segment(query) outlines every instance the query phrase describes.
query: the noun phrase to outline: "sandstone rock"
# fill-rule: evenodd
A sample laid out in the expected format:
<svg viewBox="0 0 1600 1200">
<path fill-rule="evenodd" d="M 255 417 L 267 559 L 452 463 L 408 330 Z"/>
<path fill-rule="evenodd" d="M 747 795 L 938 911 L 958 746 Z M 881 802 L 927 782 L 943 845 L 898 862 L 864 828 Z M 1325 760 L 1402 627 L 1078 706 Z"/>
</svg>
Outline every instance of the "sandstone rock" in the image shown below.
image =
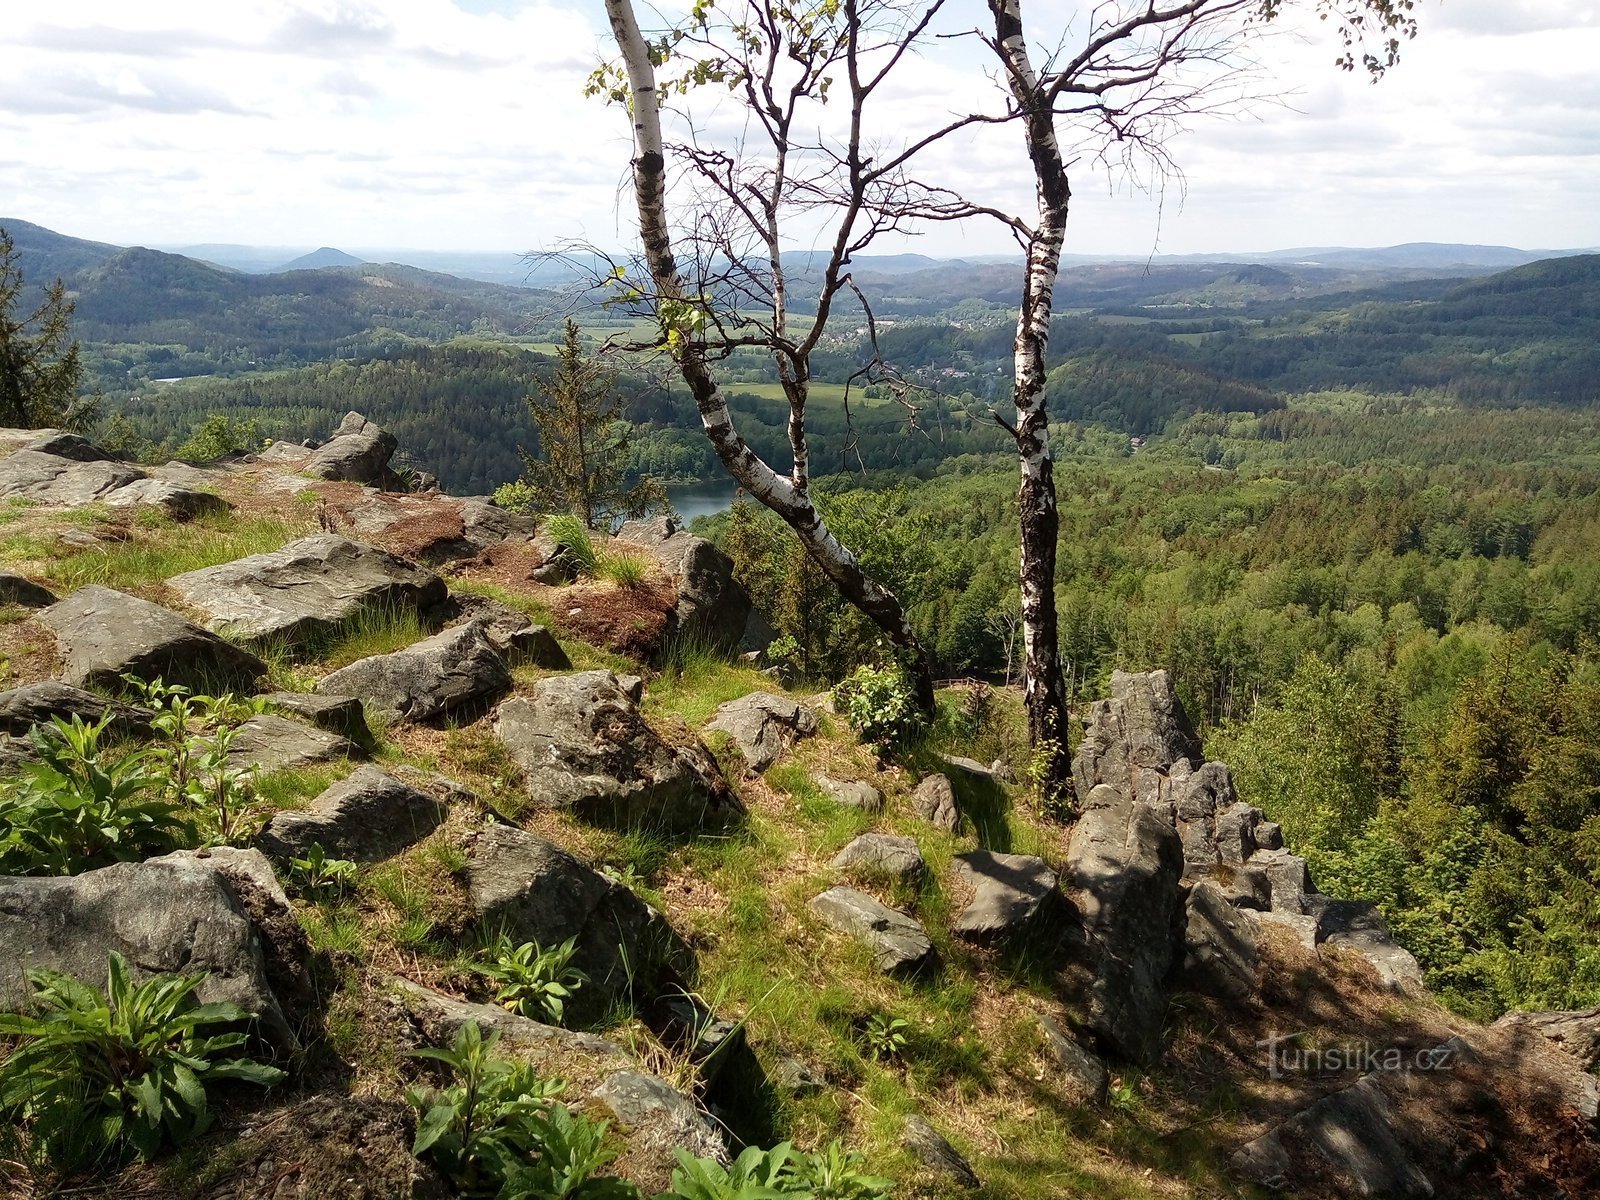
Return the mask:
<svg viewBox="0 0 1600 1200">
<path fill-rule="evenodd" d="M 178 575 L 167 582 L 190 604 L 205 614 L 209 629 L 254 641 L 299 646 L 314 638 L 331 635 L 363 611 L 427 613 L 447 600 L 447 588 L 436 575 L 379 549 L 330 533 L 297 539 L 275 552 L 251 556 L 223 565 Z"/>
<path fill-rule="evenodd" d="M 259 453 L 258 460 L 264 463 L 295 468 L 299 468 L 311 460 L 315 447 L 296 444 L 280 440 L 273 442 Z"/>
<path fill-rule="evenodd" d="M 306 474 L 325 480 L 345 481 L 366 484 L 380 479 L 397 447 L 397 439 L 357 412 L 349 412 L 343 419 L 328 442 L 312 454 L 304 469 Z"/>
<path fill-rule="evenodd" d="M 828 924 L 865 942 L 872 952 L 874 964 L 885 973 L 914 972 L 931 961 L 933 954 L 932 944 L 921 925 L 908 915 L 886 907 L 870 896 L 850 888 L 834 887 L 814 898 L 810 907 Z"/>
<path fill-rule="evenodd" d="M 180 684 L 202 692 L 233 689 L 253 691 L 255 680 L 267 672 L 265 664 L 253 655 L 196 626 L 169 609 L 98 585 L 89 585 L 37 614 L 37 619 L 56 634 L 64 664 L 62 679 L 77 686 L 123 687 L 122 675 L 131 674 L 145 680 L 163 679 L 170 684 Z"/>
<path fill-rule="evenodd" d="M 1258 849 L 1254 834 L 1262 818 L 1261 810 L 1241 802 L 1237 802 L 1223 810 L 1219 810 L 1216 819 L 1216 849 L 1221 862 L 1235 866 L 1242 865 Z"/>
<path fill-rule="evenodd" d="M 1282 850 L 1258 850 L 1251 856 L 1250 865 L 1254 868 L 1265 872 L 1270 882 L 1272 911 L 1296 914 L 1305 912 L 1306 897 L 1315 892 L 1305 859 Z"/>
<path fill-rule="evenodd" d="M 264 859 L 243 871 L 225 871 L 223 863 L 191 854 L 175 854 L 136 863 L 121 863 L 68 878 L 0 878 L 0 1011 L 15 1009 L 31 995 L 24 972 L 37 967 L 58 970 L 104 988 L 108 951 L 119 950 L 142 977 L 161 972 L 207 973 L 198 995 L 205 1002 L 232 1002 L 258 1015 L 261 1033 L 281 1052 L 294 1052 L 298 1046 L 284 1011 L 269 984 L 267 948 L 250 912 L 253 902 L 287 914 L 281 891 L 264 892 L 246 880 L 271 879 L 271 869 Z M 235 861 L 254 852 L 233 851 Z"/>
<path fill-rule="evenodd" d="M 1100 783 L 1109 783 L 1135 800 L 1156 803 L 1172 800 L 1166 785 L 1166 772 L 1181 759 L 1199 760 L 1199 743 L 1165 672 L 1130 673 L 1115 671 L 1112 678 L 1112 697 L 1093 704 L 1085 738 L 1074 760 L 1074 776 L 1079 796 L 1086 796 Z"/>
<path fill-rule="evenodd" d="M 759 691 L 722 705 L 706 728 L 727 733 L 733 737 L 750 768 L 757 773 L 764 772 L 797 739 L 814 734 L 819 727 L 816 713 L 789 698 Z"/>
<path fill-rule="evenodd" d="M 833 868 L 862 876 L 900 882 L 908 882 L 920 877 L 925 869 L 924 859 L 915 841 L 907 837 L 868 832 L 857 837 L 840 851 L 830 863 Z"/>
<path fill-rule="evenodd" d="M 176 520 L 187 520 L 204 514 L 229 511 L 233 506 L 218 495 L 162 479 L 146 478 L 136 480 L 111 492 L 104 497 L 103 503 L 113 507 L 129 507 L 144 505 L 159 508 Z"/>
<path fill-rule="evenodd" d="M 648 1195 L 664 1186 L 676 1162 L 675 1151 L 681 1149 L 692 1155 L 727 1162 L 730 1155 L 722 1135 L 689 1099 L 659 1078 L 631 1069 L 613 1074 L 589 1094 L 589 1099 L 613 1121 L 628 1149 L 614 1165 L 618 1173 L 643 1185 Z"/>
<path fill-rule="evenodd" d="M 42 608 L 56 603 L 58 598 L 47 589 L 21 576 L 0 572 L 0 605 L 15 605 L 27 608 Z"/>
<path fill-rule="evenodd" d="M 981 1186 L 981 1181 L 965 1158 L 921 1116 L 911 1113 L 904 1120 L 902 1143 L 925 1167 L 947 1178 L 963 1188 L 972 1189 Z"/>
<path fill-rule="evenodd" d="M 313 844 L 319 844 L 328 856 L 366 863 L 388 858 L 427 836 L 446 818 L 448 809 L 435 797 L 403 783 L 374 766 L 363 766 L 316 797 L 305 811 L 284 810 L 273 815 L 256 839 L 257 848 L 281 858 L 303 857 Z"/>
<path fill-rule="evenodd" d="M 365 720 L 361 700 L 350 696 L 324 695 L 313 693 L 272 693 L 263 698 L 274 708 L 293 715 L 323 730 L 337 734 L 362 746 L 370 746 L 374 740 Z"/>
<path fill-rule="evenodd" d="M 548 948 L 576 936 L 577 944 L 573 965 L 588 974 L 589 980 L 566 1005 L 577 1023 L 602 1011 L 610 1000 L 632 996 L 641 999 L 656 996 L 692 964 L 692 952 L 661 914 L 640 900 L 630 889 L 589 868 L 558 847 L 518 828 L 493 824 L 482 830 L 470 852 L 466 875 L 468 894 L 480 929 L 505 931 L 517 942 L 532 941 Z"/>
<path fill-rule="evenodd" d="M 24 447 L 28 451 L 51 455 L 79 462 L 111 462 L 118 461 L 115 455 L 108 453 L 79 434 L 59 431 L 41 431 L 41 436 Z"/>
<path fill-rule="evenodd" d="M 1258 823 L 1255 834 L 1258 849 L 1265 850 L 1282 850 L 1284 845 L 1281 827 L 1278 823 L 1263 820 Z"/>
<path fill-rule="evenodd" d="M 528 699 L 516 698 L 501 705 L 495 716 L 495 733 L 524 772 L 527 795 L 544 805 L 571 808 L 587 818 L 628 826 L 641 825 L 675 833 L 726 825 L 743 815 L 743 807 L 722 779 L 709 752 L 698 741 L 676 746 L 668 744 L 645 722 L 638 709 L 639 680 L 601 670 L 551 677 L 534 684 Z"/>
<path fill-rule="evenodd" d="M 1109 1072 L 1103 1062 L 1072 1039 L 1059 1023 L 1049 1015 L 1039 1014 L 1036 1019 L 1045 1050 L 1057 1068 L 1056 1081 L 1076 1102 L 1098 1104 L 1105 1101 L 1108 1092 Z"/>
<path fill-rule="evenodd" d="M 678 594 L 669 635 L 729 650 L 737 646 L 744 632 L 751 606 L 748 594 L 733 576 L 733 561 L 709 542 L 684 532 L 673 517 L 661 517 L 649 521 L 628 521 L 618 530 L 617 539 L 647 548 L 673 579 Z"/>
<path fill-rule="evenodd" d="M 401 651 L 362 659 L 328 675 L 317 685 L 320 693 L 361 696 L 367 712 L 395 722 L 419 722 L 433 720 L 465 707 L 490 702 L 511 689 L 512 679 L 504 659 L 489 641 L 479 622 L 445 630 Z"/>
<path fill-rule="evenodd" d="M 912 800 L 913 808 L 917 815 L 940 829 L 952 832 L 956 831 L 960 823 L 960 814 L 952 786 L 947 776 L 933 773 L 919 782 L 913 793 Z"/>
<path fill-rule="evenodd" d="M 1401 1198 L 1420 1198 L 1434 1195 L 1432 1184 L 1411 1157 L 1396 1129 L 1396 1115 L 1376 1076 L 1368 1075 L 1346 1088 L 1325 1096 L 1272 1130 L 1242 1147 L 1233 1157 L 1234 1167 L 1251 1180 L 1271 1185 L 1289 1180 L 1294 1154 L 1314 1155 L 1352 1182 L 1360 1195 Z"/>
<path fill-rule="evenodd" d="M 109 713 L 114 714 L 110 729 L 125 735 L 136 735 L 150 732 L 150 712 L 136 706 L 108 700 L 98 694 L 52 679 L 0 692 L 0 732 L 20 736 L 26 735 L 33 726 L 48 724 L 55 716 L 68 720 L 75 716 L 92 725 Z"/>
<path fill-rule="evenodd" d="M 495 544 L 526 541 L 533 537 L 539 527 L 537 518 L 510 512 L 482 500 L 466 499 L 461 502 L 461 514 L 467 540 L 479 550 Z"/>
<path fill-rule="evenodd" d="M 125 464 L 107 461 L 82 462 L 32 450 L 20 450 L 0 460 L 0 498 L 28 499 L 43 505 L 62 507 L 76 507 L 98 502 L 113 491 L 146 477 L 143 471 Z"/>
<path fill-rule="evenodd" d="M 1576 1059 L 1585 1070 L 1594 1071 L 1600 1067 L 1600 1006 L 1585 1010 L 1552 1011 L 1540 1012 L 1514 1011 L 1506 1013 L 1495 1022 L 1494 1028 L 1537 1034 Z"/>
<path fill-rule="evenodd" d="M 882 810 L 884 801 L 883 793 L 874 786 L 863 781 L 849 781 L 836 779 L 824 773 L 813 775 L 813 781 L 817 786 L 840 804 L 861 809 L 869 813 L 876 813 Z"/>
<path fill-rule="evenodd" d="M 1254 991 L 1259 956 L 1255 920 L 1251 914 L 1231 906 L 1221 888 L 1211 881 L 1200 881 L 1190 891 L 1186 905 L 1184 948 L 1181 970 L 1184 983 L 1198 992 L 1241 1002 Z"/>
<path fill-rule="evenodd" d="M 1370 902 L 1340 900 L 1318 895 L 1306 896 L 1306 912 L 1318 920 L 1318 943 L 1338 946 L 1358 952 L 1373 966 L 1383 984 L 1390 990 L 1416 994 L 1424 990 L 1422 971 L 1415 957 L 1395 942 L 1380 911 Z"/>
<path fill-rule="evenodd" d="M 231 768 L 266 773 L 362 758 L 366 755 L 361 748 L 344 737 L 279 716 L 268 713 L 254 716 L 238 729 L 229 752 L 228 761 Z"/>
<path fill-rule="evenodd" d="M 1002 941 L 1022 932 L 1057 898 L 1057 876 L 1042 859 L 1028 855 L 995 853 L 987 850 L 976 850 L 957 855 L 955 861 L 958 877 L 973 890 L 972 899 L 950 928 L 956 935 L 973 942 Z"/>
<path fill-rule="evenodd" d="M 1146 1063 L 1158 1055 L 1166 1005 L 1161 985 L 1175 958 L 1174 928 L 1180 904 L 1179 881 L 1183 869 L 1182 848 L 1176 832 L 1151 807 L 1131 802 L 1105 784 L 1089 794 L 1086 807 L 1069 841 L 1062 881 L 1078 911 L 1086 937 L 1090 978 L 1084 998 L 1088 1027 L 1127 1057 Z"/>
</svg>

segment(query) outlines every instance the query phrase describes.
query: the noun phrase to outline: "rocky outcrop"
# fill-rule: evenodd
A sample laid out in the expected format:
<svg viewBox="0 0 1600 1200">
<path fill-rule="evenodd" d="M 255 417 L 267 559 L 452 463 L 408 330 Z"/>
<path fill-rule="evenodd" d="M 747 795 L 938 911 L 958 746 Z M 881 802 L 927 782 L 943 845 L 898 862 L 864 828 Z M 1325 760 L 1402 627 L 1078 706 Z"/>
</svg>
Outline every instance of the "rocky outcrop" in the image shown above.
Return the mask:
<svg viewBox="0 0 1600 1200">
<path fill-rule="evenodd" d="M 143 471 L 122 463 L 110 461 L 82 461 L 25 448 L 0 460 L 0 498 L 17 498 L 48 506 L 75 507 L 99 502 L 115 490 L 147 477 Z"/>
<path fill-rule="evenodd" d="M 986 943 L 1006 941 L 1031 927 L 1058 897 L 1056 873 L 1040 858 L 1028 855 L 995 853 L 987 850 L 976 850 L 956 855 L 955 862 L 957 879 L 973 893 L 970 900 L 951 926 L 952 932 L 968 941 Z"/>
<path fill-rule="evenodd" d="M 638 708 L 642 681 L 601 670 L 553 677 L 534 683 L 528 698 L 508 700 L 495 713 L 494 732 L 523 771 L 526 793 L 538 803 L 572 809 L 586 818 L 613 824 L 681 832 L 728 825 L 743 815 L 743 807 L 721 777 L 713 758 L 699 741 L 670 745 L 644 719 Z"/>
<path fill-rule="evenodd" d="M 429 722 L 463 709 L 488 704 L 511 689 L 512 679 L 507 663 L 487 637 L 483 625 L 476 621 L 446 630 L 398 652 L 364 658 L 326 676 L 317 686 L 320 693 L 360 696 L 368 714 L 390 722 Z"/>
<path fill-rule="evenodd" d="M 174 519 L 181 521 L 204 515 L 226 511 L 232 508 L 231 504 L 212 492 L 185 486 L 170 480 L 154 478 L 146 478 L 134 481 L 107 494 L 101 502 L 111 507 L 130 507 L 142 505 L 158 508 Z"/>
<path fill-rule="evenodd" d="M 1241 1002 L 1253 992 L 1259 959 L 1258 928 L 1254 915 L 1247 910 L 1234 907 L 1220 887 L 1211 881 L 1201 881 L 1190 890 L 1186 904 L 1183 955 L 1181 969 L 1184 984 L 1196 991 Z"/>
<path fill-rule="evenodd" d="M 1316 919 L 1316 942 L 1357 952 L 1373 967 L 1385 987 L 1396 992 L 1420 992 L 1424 986 L 1421 968 L 1412 954 L 1394 942 L 1386 922 L 1377 907 L 1369 902 L 1343 900 L 1312 894 L 1304 898 L 1305 914 Z"/>
<path fill-rule="evenodd" d="M 272 693 L 263 698 L 271 708 L 290 714 L 320 729 L 337 734 L 361 746 L 370 746 L 373 739 L 364 717 L 361 701 L 353 696 L 324 695 L 313 693 Z"/>
<path fill-rule="evenodd" d="M 150 711 L 129 704 L 108 700 L 100 695 L 72 685 L 53 680 L 39 682 L 0 692 L 0 733 L 23 736 L 34 726 L 48 724 L 55 718 L 67 720 L 77 717 L 90 725 L 111 714 L 110 730 L 125 736 L 134 736 L 150 732 Z"/>
<path fill-rule="evenodd" d="M 886 973 L 912 973 L 927 965 L 933 958 L 932 943 L 921 925 L 912 917 L 885 906 L 870 896 L 847 887 L 834 887 L 814 898 L 810 906 L 826 923 L 866 944 L 878 969 Z"/>
<path fill-rule="evenodd" d="M 843 848 L 831 861 L 832 868 L 858 876 L 901 883 L 913 882 L 925 872 L 925 861 L 915 841 L 907 837 L 877 833 L 867 833 L 859 836 Z"/>
<path fill-rule="evenodd" d="M 167 582 L 185 601 L 205 615 L 210 630 L 255 643 L 300 646 L 315 638 L 332 636 L 362 612 L 428 614 L 446 601 L 448 591 L 442 580 L 414 564 L 376 548 L 333 534 L 319 534 L 295 540 L 279 550 L 176 576 Z"/>
<path fill-rule="evenodd" d="M 445 818 L 449 809 L 431 794 L 406 785 L 375 766 L 363 766 L 316 797 L 304 811 L 285 810 L 273 815 L 256 839 L 257 848 L 282 858 L 301 857 L 316 843 L 330 857 L 367 863 L 389 858 L 430 834 Z"/>
<path fill-rule="evenodd" d="M 397 447 L 397 440 L 375 423 L 353 410 L 345 416 L 328 441 L 313 454 L 303 468 L 305 473 L 319 479 L 369 484 L 378 482 L 384 478 L 390 460 Z"/>
<path fill-rule="evenodd" d="M 1541 1012 L 1514 1011 L 1506 1013 L 1495 1022 L 1495 1028 L 1526 1034 L 1534 1034 L 1573 1057 L 1583 1069 L 1591 1072 L 1600 1069 L 1600 1006 L 1591 1009 Z"/>
<path fill-rule="evenodd" d="M 117 688 L 124 686 L 122 675 L 129 674 L 148 681 L 158 678 L 202 692 L 218 690 L 254 691 L 254 682 L 268 670 L 258 657 L 195 625 L 168 608 L 98 585 L 89 585 L 37 614 L 37 620 L 55 633 L 63 662 L 62 679 L 75 686 Z"/>
<path fill-rule="evenodd" d="M 678 599 L 671 615 L 667 637 L 703 644 L 730 651 L 739 646 L 752 607 L 748 594 L 733 576 L 733 561 L 710 543 L 685 532 L 674 517 L 661 517 L 649 521 L 627 521 L 615 535 L 619 541 L 635 544 L 649 551 L 672 579 Z"/>
<path fill-rule="evenodd" d="M 204 1002 L 230 1002 L 258 1015 L 260 1032 L 282 1052 L 294 1052 L 298 1046 L 287 1015 L 269 981 L 269 945 L 257 923 L 262 911 L 280 914 L 292 925 L 287 903 L 265 859 L 253 852 L 233 850 L 210 858 L 184 852 L 136 863 L 122 863 L 67 878 L 0 878 L 0 1010 L 13 1010 L 30 996 L 25 970 L 48 967 L 104 987 L 108 952 L 121 952 L 142 976 L 164 972 L 206 973 L 199 995 Z"/>
<path fill-rule="evenodd" d="M 343 736 L 271 713 L 263 713 L 250 718 L 236 732 L 227 758 L 230 768 L 267 774 L 273 772 L 360 759 L 366 756 L 362 748 Z"/>
<path fill-rule="evenodd" d="M 524 830 L 493 824 L 478 834 L 469 854 L 465 881 L 478 926 L 487 931 L 503 930 L 517 942 L 532 941 L 549 948 L 571 938 L 577 939 L 573 964 L 590 978 L 568 1003 L 568 1011 L 578 1023 L 600 1012 L 615 999 L 648 1000 L 680 977 L 692 964 L 692 951 L 661 914 L 638 898 L 630 889 L 584 865 L 562 849 Z"/>
<path fill-rule="evenodd" d="M 725 732 L 734 739 L 750 768 L 757 773 L 765 772 L 797 739 L 815 734 L 818 728 L 818 719 L 815 712 L 789 698 L 764 692 L 750 694 L 721 706 L 705 729 Z"/>
</svg>

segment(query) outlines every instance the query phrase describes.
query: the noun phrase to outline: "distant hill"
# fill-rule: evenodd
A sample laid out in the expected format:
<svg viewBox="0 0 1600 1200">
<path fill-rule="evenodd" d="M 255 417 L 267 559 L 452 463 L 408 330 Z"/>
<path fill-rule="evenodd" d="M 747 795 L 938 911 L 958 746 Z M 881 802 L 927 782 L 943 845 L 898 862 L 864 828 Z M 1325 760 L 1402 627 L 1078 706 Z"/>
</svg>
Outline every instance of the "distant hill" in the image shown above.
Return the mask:
<svg viewBox="0 0 1600 1200">
<path fill-rule="evenodd" d="M 13 238 L 27 282 L 35 286 L 44 286 L 58 277 L 68 278 L 85 269 L 98 265 L 120 251 L 118 246 L 70 237 L 22 220 L 0 218 L 0 226 Z"/>
<path fill-rule="evenodd" d="M 358 266 L 367 261 L 334 248 L 324 246 L 310 253 L 298 257 L 277 268 L 274 273 L 279 273 L 300 270 L 312 270 L 330 267 Z"/>
</svg>

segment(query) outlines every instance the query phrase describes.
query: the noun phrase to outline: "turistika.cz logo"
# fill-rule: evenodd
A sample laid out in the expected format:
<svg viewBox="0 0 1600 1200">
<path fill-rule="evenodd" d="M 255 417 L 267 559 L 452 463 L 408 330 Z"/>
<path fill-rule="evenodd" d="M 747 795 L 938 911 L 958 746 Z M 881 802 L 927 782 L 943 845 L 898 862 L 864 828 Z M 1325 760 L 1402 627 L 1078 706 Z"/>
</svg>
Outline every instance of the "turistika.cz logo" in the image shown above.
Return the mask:
<svg viewBox="0 0 1600 1200">
<path fill-rule="evenodd" d="M 1397 1070 L 1436 1071 L 1451 1069 L 1459 1059 L 1456 1048 L 1448 1043 L 1434 1047 L 1416 1048 L 1377 1044 L 1363 1039 L 1348 1040 L 1325 1045 L 1307 1045 L 1300 1042 L 1308 1035 L 1303 1031 L 1260 1039 L 1254 1044 L 1265 1051 L 1269 1077 L 1357 1074 Z"/>
</svg>

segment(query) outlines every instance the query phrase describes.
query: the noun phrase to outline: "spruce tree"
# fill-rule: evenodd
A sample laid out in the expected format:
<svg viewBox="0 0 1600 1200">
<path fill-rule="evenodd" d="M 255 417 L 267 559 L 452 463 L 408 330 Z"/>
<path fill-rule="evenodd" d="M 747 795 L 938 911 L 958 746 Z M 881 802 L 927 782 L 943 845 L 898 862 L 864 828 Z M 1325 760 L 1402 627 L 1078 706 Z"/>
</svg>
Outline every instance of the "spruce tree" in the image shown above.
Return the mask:
<svg viewBox="0 0 1600 1200">
<path fill-rule="evenodd" d="M 521 481 L 506 491 L 517 494 L 516 505 L 540 513 L 572 513 L 592 529 L 609 528 L 619 517 L 641 517 L 668 505 L 662 484 L 647 475 L 628 485 L 630 425 L 620 415 L 620 401 L 615 389 L 615 374 L 582 351 L 577 323 L 568 317 L 554 375 L 538 383 L 536 392 L 525 399 L 539 434 L 540 448 L 538 457 L 518 448 L 525 466 Z"/>
<path fill-rule="evenodd" d="M 81 424 L 82 408 L 75 412 L 74 405 L 83 372 L 77 341 L 68 338 L 74 303 L 66 297 L 64 282 L 59 278 L 47 288 L 43 302 L 27 316 L 16 315 L 24 283 L 12 237 L 0 228 L 0 425 L 24 428 Z"/>
</svg>

